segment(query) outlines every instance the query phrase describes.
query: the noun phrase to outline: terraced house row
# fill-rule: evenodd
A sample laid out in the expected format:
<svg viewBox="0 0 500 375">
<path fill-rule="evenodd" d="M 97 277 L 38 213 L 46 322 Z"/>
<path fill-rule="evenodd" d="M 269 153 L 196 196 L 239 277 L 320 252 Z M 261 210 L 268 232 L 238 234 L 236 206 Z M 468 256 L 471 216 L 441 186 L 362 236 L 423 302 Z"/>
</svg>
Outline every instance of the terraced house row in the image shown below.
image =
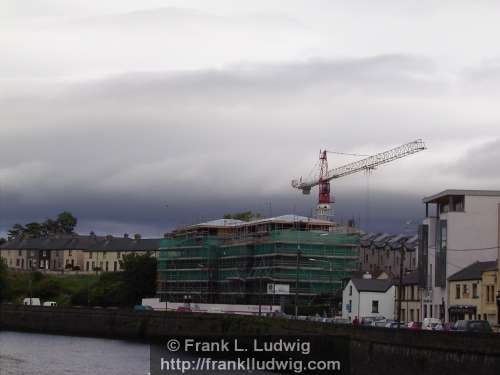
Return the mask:
<svg viewBox="0 0 500 375">
<path fill-rule="evenodd" d="M 6 261 L 9 268 L 17 270 L 37 270 L 49 272 L 66 272 L 75 271 L 88 273 L 101 271 L 108 272 L 116 272 L 121 270 L 120 261 L 124 255 L 133 253 L 140 254 L 148 253 L 156 257 L 159 249 L 160 239 L 143 239 L 139 234 L 131 238 L 126 233 L 123 237 L 105 236 L 98 236 L 92 233 L 88 235 L 73 235 L 48 238 L 11 239 L 0 247 L 0 254 Z"/>
</svg>

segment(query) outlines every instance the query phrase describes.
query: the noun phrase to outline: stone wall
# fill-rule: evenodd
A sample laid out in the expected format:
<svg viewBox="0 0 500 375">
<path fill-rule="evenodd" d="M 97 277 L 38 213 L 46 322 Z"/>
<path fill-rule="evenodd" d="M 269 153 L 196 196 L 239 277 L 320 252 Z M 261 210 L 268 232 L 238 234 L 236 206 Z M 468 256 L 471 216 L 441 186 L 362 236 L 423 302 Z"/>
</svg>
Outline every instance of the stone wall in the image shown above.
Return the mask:
<svg viewBox="0 0 500 375">
<path fill-rule="evenodd" d="M 155 340 L 177 335 L 304 335 L 319 334 L 348 336 L 350 340 L 352 374 L 358 375 L 445 374 L 500 374 L 500 334 L 484 335 L 476 335 L 441 332 L 401 330 L 331 325 L 312 322 L 230 315 L 184 313 L 103 309 L 56 308 L 30 307 L 11 305 L 0 305 L 0 329 L 9 330 L 22 330 L 49 333 L 90 336 Z"/>
</svg>

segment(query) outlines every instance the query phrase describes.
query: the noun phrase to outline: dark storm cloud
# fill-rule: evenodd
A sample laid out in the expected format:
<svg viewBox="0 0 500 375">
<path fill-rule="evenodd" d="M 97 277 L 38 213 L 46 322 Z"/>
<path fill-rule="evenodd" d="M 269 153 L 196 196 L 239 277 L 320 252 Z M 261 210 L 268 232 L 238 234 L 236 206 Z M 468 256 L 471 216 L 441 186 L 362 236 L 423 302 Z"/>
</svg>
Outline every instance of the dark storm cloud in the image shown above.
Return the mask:
<svg viewBox="0 0 500 375">
<path fill-rule="evenodd" d="M 411 100 L 442 95 L 448 86 L 438 77 L 432 62 L 402 54 L 359 59 L 327 60 L 278 65 L 238 65 L 226 69 L 185 72 L 133 73 L 76 84 L 65 84 L 50 90 L 38 90 L 30 95 L 4 98 L 0 102 L 1 121 L 9 126 L 0 129 L 0 161 L 2 220 L 4 228 L 14 223 L 52 216 L 63 209 L 73 211 L 85 224 L 83 230 L 94 229 L 97 224 L 117 232 L 122 228 L 128 231 L 134 226 L 159 233 L 166 228 L 207 218 L 216 218 L 228 212 L 250 209 L 266 213 L 270 201 L 276 214 L 292 212 L 293 206 L 304 214 L 309 214 L 315 200 L 314 196 L 304 197 L 290 188 L 290 179 L 310 170 L 316 159 L 316 150 L 324 145 L 324 136 L 332 134 L 344 152 L 367 143 L 381 150 L 386 144 L 412 140 L 398 134 L 399 123 L 381 125 L 387 115 L 385 107 L 374 107 L 374 102 L 392 98 Z M 393 195 L 390 201 L 394 211 L 378 210 L 376 226 L 387 227 L 387 223 L 410 215 L 395 209 L 401 207 L 414 209 L 420 193 L 412 192 L 403 198 Z M 365 210 L 356 207 L 361 190 L 355 187 L 345 194 L 339 208 L 339 217 L 363 216 Z M 364 123 L 358 116 L 369 116 L 371 121 Z M 352 111 L 355 116 L 343 118 Z"/>
</svg>

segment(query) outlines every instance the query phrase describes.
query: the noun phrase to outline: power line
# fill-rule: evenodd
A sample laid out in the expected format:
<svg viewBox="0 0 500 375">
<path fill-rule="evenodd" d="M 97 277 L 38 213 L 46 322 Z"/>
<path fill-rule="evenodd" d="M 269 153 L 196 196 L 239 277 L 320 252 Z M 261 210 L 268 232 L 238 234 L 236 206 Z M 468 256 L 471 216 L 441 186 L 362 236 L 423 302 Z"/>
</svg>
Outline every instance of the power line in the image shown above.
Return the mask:
<svg viewBox="0 0 500 375">
<path fill-rule="evenodd" d="M 361 154 L 349 153 L 341 152 L 326 150 L 328 153 L 342 155 L 362 157 L 368 157 L 372 155 Z"/>
<path fill-rule="evenodd" d="M 463 251 L 482 251 L 499 249 L 500 247 L 500 246 L 492 246 L 494 247 L 477 248 L 473 248 L 455 249 L 451 249 L 447 248 L 446 251 L 460 252 Z M 432 249 L 436 250 L 438 248 L 434 247 L 428 247 L 428 249 Z"/>
</svg>

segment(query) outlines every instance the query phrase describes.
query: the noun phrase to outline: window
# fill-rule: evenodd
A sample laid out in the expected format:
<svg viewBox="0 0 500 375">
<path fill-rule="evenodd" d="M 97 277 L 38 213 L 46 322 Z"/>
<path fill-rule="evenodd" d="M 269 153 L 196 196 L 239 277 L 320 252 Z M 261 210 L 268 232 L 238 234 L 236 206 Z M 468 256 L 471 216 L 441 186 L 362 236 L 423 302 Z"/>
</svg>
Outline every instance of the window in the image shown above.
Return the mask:
<svg viewBox="0 0 500 375">
<path fill-rule="evenodd" d="M 424 307 L 424 318 L 427 318 L 427 304 L 425 304 Z"/>
<path fill-rule="evenodd" d="M 117 270 L 117 261 L 114 261 L 114 265 L 113 270 L 115 273 Z"/>
<path fill-rule="evenodd" d="M 72 250 L 69 250 L 68 253 L 69 256 L 72 256 Z"/>
<path fill-rule="evenodd" d="M 117 259 L 120 259 L 121 254 L 122 253 L 118 251 L 117 254 Z"/>
<path fill-rule="evenodd" d="M 412 286 L 414 285 L 410 286 L 411 290 L 411 300 L 414 300 L 415 298 L 414 290 L 414 286 Z"/>
<path fill-rule="evenodd" d="M 378 313 L 379 311 L 379 301 L 377 300 L 373 300 L 372 303 L 372 313 Z"/>
<path fill-rule="evenodd" d="M 410 315 L 409 319 L 410 321 L 414 321 L 414 309 L 410 309 Z"/>
<path fill-rule="evenodd" d="M 455 298 L 458 299 L 460 299 L 460 284 L 457 284 L 456 287 L 456 294 Z"/>
<path fill-rule="evenodd" d="M 86 264 L 86 271 L 89 271 L 89 261 L 87 261 Z"/>
<path fill-rule="evenodd" d="M 478 298 L 477 288 L 477 284 L 475 283 L 473 283 L 472 286 L 472 298 Z"/>
<path fill-rule="evenodd" d="M 350 286 L 349 289 L 349 296 L 352 296 L 352 286 Z"/>
<path fill-rule="evenodd" d="M 431 305 L 433 304 L 429 305 L 430 310 L 429 311 L 429 317 L 431 317 L 432 319 L 433 315 L 433 305 Z"/>
<path fill-rule="evenodd" d="M 463 284 L 463 296 L 464 298 L 468 298 L 469 297 L 468 294 L 468 289 L 467 284 Z"/>
<path fill-rule="evenodd" d="M 92 251 L 90 251 L 89 254 L 89 259 L 92 259 L 93 255 Z"/>
</svg>

